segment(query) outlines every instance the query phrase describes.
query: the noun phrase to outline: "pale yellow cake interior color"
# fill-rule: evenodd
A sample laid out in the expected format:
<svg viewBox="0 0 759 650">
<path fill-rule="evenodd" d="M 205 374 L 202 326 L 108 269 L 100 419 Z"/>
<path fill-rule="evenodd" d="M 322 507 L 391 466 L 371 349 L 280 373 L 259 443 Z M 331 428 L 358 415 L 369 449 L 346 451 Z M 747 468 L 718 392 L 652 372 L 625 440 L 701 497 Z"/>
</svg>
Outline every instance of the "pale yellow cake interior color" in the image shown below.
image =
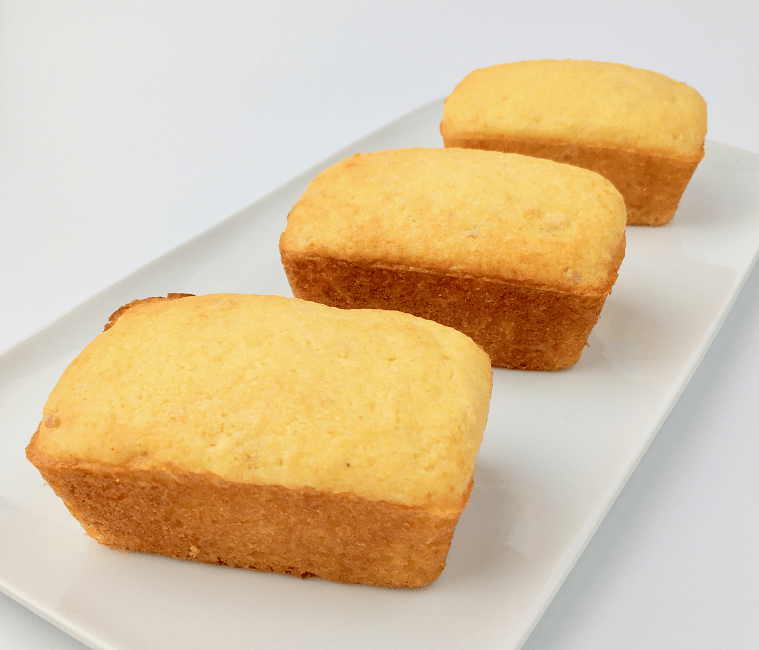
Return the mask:
<svg viewBox="0 0 759 650">
<path fill-rule="evenodd" d="M 640 151 L 687 160 L 700 159 L 706 132 L 706 105 L 699 93 L 687 85 L 660 74 L 619 64 L 568 60 L 542 60 L 503 64 L 476 70 L 465 77 L 446 100 L 441 128 L 442 137 L 487 137 L 506 135 L 513 138 L 558 143 L 568 142 L 590 146 Z"/>
<path fill-rule="evenodd" d="M 292 210 L 279 246 L 284 253 L 299 256 L 329 257 L 359 263 L 395 265 L 446 272 L 541 283 L 566 290 L 606 291 L 615 278 L 626 218 L 623 198 L 609 181 L 590 171 L 542 159 L 480 150 L 451 148 L 391 150 L 349 157 L 318 175 Z"/>
<path fill-rule="evenodd" d="M 419 506 L 441 515 L 461 510 L 486 422 L 492 378 L 488 356 L 467 337 L 452 329 L 402 313 L 370 310 L 345 311 L 299 300 L 278 297 L 220 294 L 135 304 L 80 354 L 63 375 L 45 406 L 38 437 L 38 451 L 63 461 L 81 460 L 140 469 L 164 468 L 192 472 L 208 472 L 232 481 L 297 488 L 306 487 Z"/>
</svg>

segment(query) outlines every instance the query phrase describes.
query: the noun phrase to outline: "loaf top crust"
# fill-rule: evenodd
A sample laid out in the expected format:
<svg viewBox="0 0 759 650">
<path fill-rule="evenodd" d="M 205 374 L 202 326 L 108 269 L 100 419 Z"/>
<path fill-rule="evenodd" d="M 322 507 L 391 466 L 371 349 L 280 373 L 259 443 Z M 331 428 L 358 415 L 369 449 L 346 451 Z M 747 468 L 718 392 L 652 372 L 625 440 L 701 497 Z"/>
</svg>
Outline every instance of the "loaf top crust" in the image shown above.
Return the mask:
<svg viewBox="0 0 759 650">
<path fill-rule="evenodd" d="M 615 280 L 624 251 L 625 201 L 611 183 L 596 173 L 543 159 L 472 149 L 396 149 L 350 157 L 322 172 L 313 180 L 291 212 L 279 245 L 283 255 L 326 257 L 367 264 L 394 265 L 419 269 L 529 283 L 571 292 L 608 293 Z"/>
<path fill-rule="evenodd" d="M 458 512 L 464 507 L 487 417 L 493 375 L 488 356 L 464 334 L 438 324 L 398 312 L 371 310 L 341 310 L 305 301 L 272 296 L 220 294 L 169 300 L 136 301 L 71 363 L 49 397 L 33 444 L 37 452 L 66 464 L 104 464 L 121 468 L 207 473 L 235 482 L 321 490 L 421 507 L 440 516 Z"/>
<path fill-rule="evenodd" d="M 539 60 L 504 64 L 475 70 L 462 80 L 446 100 L 440 129 L 445 141 L 465 137 L 482 138 L 503 137 L 557 144 L 574 143 L 582 145 L 642 152 L 685 160 L 701 160 L 706 132 L 706 105 L 699 93 L 687 85 L 657 73 L 620 64 L 569 60 Z"/>
</svg>

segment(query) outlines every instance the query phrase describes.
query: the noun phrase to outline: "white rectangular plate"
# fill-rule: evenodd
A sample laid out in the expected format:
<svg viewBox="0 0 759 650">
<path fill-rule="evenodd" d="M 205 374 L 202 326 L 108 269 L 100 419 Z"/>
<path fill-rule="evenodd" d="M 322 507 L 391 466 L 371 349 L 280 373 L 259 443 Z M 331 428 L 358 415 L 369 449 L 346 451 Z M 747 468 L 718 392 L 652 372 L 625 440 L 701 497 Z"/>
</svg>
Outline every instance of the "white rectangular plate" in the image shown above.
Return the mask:
<svg viewBox="0 0 759 650">
<path fill-rule="evenodd" d="M 87 537 L 24 456 L 24 448 L 37 426 L 45 399 L 67 364 L 98 333 L 113 310 L 135 298 L 174 293 L 238 292 L 291 295 L 278 258 L 278 239 L 289 211 L 315 173 L 353 152 L 412 146 L 441 146 L 438 125 L 443 103 L 437 100 L 360 141 L 231 218 L 106 290 L 0 357 L 0 589 L 90 646 L 116 649 L 240 647 L 291 648 L 517 648 L 524 642 L 640 459 L 706 351 L 755 262 L 759 249 L 759 155 L 710 142 L 673 222 L 662 228 L 629 228 L 627 253 L 617 282 L 578 365 L 555 374 L 496 370 L 489 422 L 479 456 L 473 493 L 457 529 L 445 571 L 437 582 L 422 590 L 404 591 L 352 586 L 185 562 L 105 549 Z"/>
</svg>

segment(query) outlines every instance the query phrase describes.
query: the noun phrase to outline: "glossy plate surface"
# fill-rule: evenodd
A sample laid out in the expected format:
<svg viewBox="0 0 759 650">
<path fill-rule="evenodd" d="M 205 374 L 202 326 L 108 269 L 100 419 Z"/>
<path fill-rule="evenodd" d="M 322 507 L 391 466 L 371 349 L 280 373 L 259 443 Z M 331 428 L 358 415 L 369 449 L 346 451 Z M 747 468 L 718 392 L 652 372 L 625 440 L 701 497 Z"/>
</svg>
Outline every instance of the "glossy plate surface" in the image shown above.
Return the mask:
<svg viewBox="0 0 759 650">
<path fill-rule="evenodd" d="M 197 238 L 167 254 L 83 304 L 0 357 L 0 589 L 90 646 L 117 649 L 239 647 L 294 648 L 519 648 L 536 623 L 640 459 L 712 341 L 759 254 L 759 155 L 711 142 L 672 223 L 662 228 L 628 228 L 627 254 L 617 282 L 578 365 L 556 374 L 496 370 L 491 410 L 470 502 L 460 521 L 444 573 L 436 583 L 421 590 L 401 591 L 352 586 L 197 564 L 104 549 L 88 538 L 24 457 L 24 448 L 38 423 L 45 399 L 69 361 L 98 333 L 111 313 L 132 299 L 175 292 L 238 292 L 291 295 L 279 261 L 277 244 L 288 212 L 317 171 L 354 152 L 411 146 L 442 146 L 438 130 L 443 101 L 435 101 L 360 141 Z"/>
</svg>

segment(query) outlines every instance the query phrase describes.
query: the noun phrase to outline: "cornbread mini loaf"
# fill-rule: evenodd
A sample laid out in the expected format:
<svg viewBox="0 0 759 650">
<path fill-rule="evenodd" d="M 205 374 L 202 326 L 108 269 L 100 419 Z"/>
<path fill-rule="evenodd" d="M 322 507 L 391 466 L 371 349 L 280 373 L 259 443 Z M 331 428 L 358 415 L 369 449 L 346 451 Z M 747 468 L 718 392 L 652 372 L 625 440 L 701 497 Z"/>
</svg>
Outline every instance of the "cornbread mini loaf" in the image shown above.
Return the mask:
<svg viewBox="0 0 759 650">
<path fill-rule="evenodd" d="M 551 161 L 512 154 L 466 149 L 407 149 L 355 155 L 322 172 L 315 178 L 290 213 L 280 244 L 282 261 L 295 296 L 343 308 L 377 308 L 401 310 L 453 327 L 472 337 L 490 355 L 492 365 L 509 368 L 553 370 L 576 363 L 615 281 L 625 248 L 625 211 L 623 199 L 611 183 L 593 172 Z"/>
<path fill-rule="evenodd" d="M 704 153 L 704 142 L 707 126 L 705 101 L 693 88 L 659 74 L 619 64 L 568 60 L 542 60 L 505 64 L 476 70 L 462 80 L 446 100 L 440 129 L 446 147 L 475 148 L 524 154 L 576 165 L 598 172 L 610 180 L 625 198 L 629 225 L 662 225 L 673 217 L 682 194 Z"/>
<path fill-rule="evenodd" d="M 27 456 L 90 535 L 107 546 L 234 566 L 371 585 L 417 587 L 435 580 L 442 571 L 456 523 L 467 502 L 489 406 L 492 375 L 487 355 L 460 332 L 406 314 L 380 311 L 345 311 L 281 296 L 221 295 L 137 301 L 117 312 L 107 328 L 69 366 L 49 397 L 38 429 L 27 449 Z"/>
</svg>

